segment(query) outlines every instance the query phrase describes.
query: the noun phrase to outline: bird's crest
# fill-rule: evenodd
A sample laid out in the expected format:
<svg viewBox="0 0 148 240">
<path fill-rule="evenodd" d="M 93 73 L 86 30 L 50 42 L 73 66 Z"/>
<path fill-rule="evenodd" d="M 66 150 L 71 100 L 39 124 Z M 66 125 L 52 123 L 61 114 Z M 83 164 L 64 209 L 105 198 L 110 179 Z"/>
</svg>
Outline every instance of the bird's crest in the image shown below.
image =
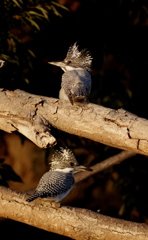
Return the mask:
<svg viewBox="0 0 148 240">
<path fill-rule="evenodd" d="M 50 169 L 52 170 L 58 168 L 60 168 L 69 167 L 72 162 L 73 166 L 79 165 L 78 164 L 78 163 L 73 153 L 70 149 L 66 148 L 60 147 L 60 150 L 55 150 L 55 151 L 52 156 L 51 159 L 50 165 L 51 167 Z"/>
<path fill-rule="evenodd" d="M 63 160 L 67 161 L 71 159 L 75 159 L 75 157 L 73 153 L 70 149 L 66 148 L 60 147 L 60 150 L 55 150 L 55 151 L 52 156 L 52 162 L 58 161 L 58 162 Z"/>
<path fill-rule="evenodd" d="M 86 70 L 90 71 L 91 69 L 92 60 L 93 58 L 92 59 L 90 52 L 86 49 L 81 50 L 83 51 L 79 51 L 77 43 L 74 43 L 74 45 L 70 46 L 67 53 L 65 60 L 64 60 L 65 62 L 72 61 L 77 63 L 77 62 L 83 66 Z"/>
</svg>

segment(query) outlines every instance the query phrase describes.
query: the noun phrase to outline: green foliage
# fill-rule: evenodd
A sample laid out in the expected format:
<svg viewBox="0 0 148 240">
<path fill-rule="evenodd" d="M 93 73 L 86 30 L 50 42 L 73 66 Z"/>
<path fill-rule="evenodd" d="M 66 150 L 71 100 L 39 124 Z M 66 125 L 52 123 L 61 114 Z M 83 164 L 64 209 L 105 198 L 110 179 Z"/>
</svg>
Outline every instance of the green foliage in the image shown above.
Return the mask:
<svg viewBox="0 0 148 240">
<path fill-rule="evenodd" d="M 66 11 L 66 8 L 53 1 L 41 0 L 35 0 L 37 1 L 29 0 L 24 1 L 20 0 L 16 0 L 8 1 L 10 0 L 5 0 L 0 2 L 0 14 L 1 18 L 0 29 L 1 34 L 0 37 L 0 59 L 6 60 L 6 64 L 14 64 L 10 68 L 10 70 L 8 65 L 7 71 L 9 69 L 11 73 L 10 79 L 15 82 L 17 78 L 24 81 L 24 80 L 28 83 L 29 81 L 25 75 L 26 72 L 33 68 L 34 62 L 34 58 L 37 56 L 32 48 L 31 44 L 36 36 L 41 30 L 42 28 L 47 27 L 51 24 L 53 19 L 57 18 L 62 17 L 62 11 Z M 6 78 L 6 73 L 1 72 L 0 80 Z"/>
</svg>

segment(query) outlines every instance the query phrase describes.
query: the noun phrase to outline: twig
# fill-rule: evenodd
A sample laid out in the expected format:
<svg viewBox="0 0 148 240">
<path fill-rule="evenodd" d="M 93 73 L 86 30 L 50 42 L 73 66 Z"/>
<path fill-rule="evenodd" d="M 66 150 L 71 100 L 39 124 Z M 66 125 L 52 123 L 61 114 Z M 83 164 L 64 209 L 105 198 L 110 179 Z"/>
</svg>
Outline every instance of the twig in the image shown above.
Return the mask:
<svg viewBox="0 0 148 240">
<path fill-rule="evenodd" d="M 110 157 L 103 161 L 92 166 L 91 169 L 94 171 L 90 172 L 83 172 L 75 174 L 75 179 L 76 183 L 77 183 L 84 180 L 89 177 L 94 175 L 110 167 L 120 163 L 125 160 L 136 155 L 136 153 L 128 151 L 121 151 L 120 153 L 111 157 Z"/>
</svg>

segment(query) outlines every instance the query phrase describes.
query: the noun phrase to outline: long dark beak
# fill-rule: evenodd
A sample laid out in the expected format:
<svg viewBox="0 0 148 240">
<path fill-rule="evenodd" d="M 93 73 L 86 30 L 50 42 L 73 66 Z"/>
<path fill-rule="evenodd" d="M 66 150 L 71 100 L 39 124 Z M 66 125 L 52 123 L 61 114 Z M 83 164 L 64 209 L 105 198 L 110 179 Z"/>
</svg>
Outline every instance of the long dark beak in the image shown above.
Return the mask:
<svg viewBox="0 0 148 240">
<path fill-rule="evenodd" d="M 76 172 L 85 171 L 93 171 L 91 168 L 80 165 L 79 165 L 75 167 L 75 174 Z"/>
<path fill-rule="evenodd" d="M 65 64 L 62 62 L 49 62 L 47 63 L 63 68 L 61 67 L 65 67 Z"/>
</svg>

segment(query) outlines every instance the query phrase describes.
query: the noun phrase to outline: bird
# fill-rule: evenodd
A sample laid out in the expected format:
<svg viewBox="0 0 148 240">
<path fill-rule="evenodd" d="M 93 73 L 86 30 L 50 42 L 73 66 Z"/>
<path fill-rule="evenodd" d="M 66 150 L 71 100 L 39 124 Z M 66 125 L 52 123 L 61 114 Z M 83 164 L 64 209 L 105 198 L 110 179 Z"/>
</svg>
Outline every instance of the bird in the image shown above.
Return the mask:
<svg viewBox="0 0 148 240">
<path fill-rule="evenodd" d="M 89 101 L 89 97 L 91 90 L 91 74 L 90 76 L 92 62 L 92 58 L 90 52 L 86 49 L 81 50 L 83 51 L 79 51 L 77 43 L 74 43 L 73 45 L 69 47 L 66 57 L 63 61 L 59 62 L 47 62 L 50 64 L 58 66 L 65 72 L 62 76 L 61 88 L 59 94 L 59 98 L 62 99 L 69 100 L 72 105 L 77 102 L 88 103 Z"/>
<path fill-rule="evenodd" d="M 78 163 L 72 151 L 68 148 L 66 148 L 60 147 L 60 149 L 55 151 L 52 156 L 50 164 L 50 168 L 49 171 L 44 174 L 41 178 L 34 193 L 25 201 L 30 202 L 38 198 L 48 198 L 50 202 L 60 203 L 68 194 L 71 191 L 75 184 L 74 177 L 73 178 L 74 173 L 82 171 L 92 171 L 92 169 L 78 164 Z"/>
</svg>

